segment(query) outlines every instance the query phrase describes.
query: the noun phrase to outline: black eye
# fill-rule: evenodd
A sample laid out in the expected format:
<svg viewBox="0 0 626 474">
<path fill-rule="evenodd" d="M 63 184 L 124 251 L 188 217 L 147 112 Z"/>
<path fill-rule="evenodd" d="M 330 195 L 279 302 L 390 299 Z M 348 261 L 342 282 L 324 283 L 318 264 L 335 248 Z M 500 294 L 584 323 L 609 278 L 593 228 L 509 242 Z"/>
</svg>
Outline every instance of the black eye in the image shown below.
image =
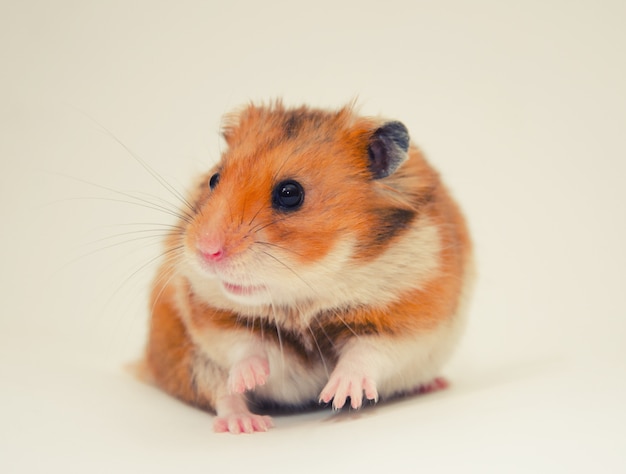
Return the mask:
<svg viewBox="0 0 626 474">
<path fill-rule="evenodd" d="M 209 186 L 212 191 L 215 187 L 216 187 L 219 182 L 220 178 L 220 174 L 218 173 L 216 173 L 212 175 L 209 181 Z"/>
<path fill-rule="evenodd" d="M 293 211 L 299 208 L 303 204 L 304 198 L 304 190 L 298 182 L 293 180 L 287 180 L 279 183 L 273 190 L 273 207 L 283 211 Z"/>
</svg>

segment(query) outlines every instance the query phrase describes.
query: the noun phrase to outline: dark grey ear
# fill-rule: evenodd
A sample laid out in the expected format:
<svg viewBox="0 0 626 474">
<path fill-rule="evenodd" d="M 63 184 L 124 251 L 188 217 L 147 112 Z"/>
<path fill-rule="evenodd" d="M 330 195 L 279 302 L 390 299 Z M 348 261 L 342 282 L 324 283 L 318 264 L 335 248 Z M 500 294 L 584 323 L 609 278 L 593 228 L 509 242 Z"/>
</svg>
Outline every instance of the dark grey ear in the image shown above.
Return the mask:
<svg viewBox="0 0 626 474">
<path fill-rule="evenodd" d="M 370 168 L 374 179 L 379 179 L 387 177 L 394 172 L 406 158 L 410 140 L 407 128 L 400 121 L 392 121 L 384 124 L 373 132 L 368 147 L 368 152 L 370 160 Z"/>
</svg>

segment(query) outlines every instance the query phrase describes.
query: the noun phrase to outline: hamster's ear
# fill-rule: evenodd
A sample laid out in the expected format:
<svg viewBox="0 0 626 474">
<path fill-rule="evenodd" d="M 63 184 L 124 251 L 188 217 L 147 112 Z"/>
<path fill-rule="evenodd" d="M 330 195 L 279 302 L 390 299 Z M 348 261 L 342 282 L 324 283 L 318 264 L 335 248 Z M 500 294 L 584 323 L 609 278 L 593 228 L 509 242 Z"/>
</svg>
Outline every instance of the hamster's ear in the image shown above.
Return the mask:
<svg viewBox="0 0 626 474">
<path fill-rule="evenodd" d="M 229 146 L 233 145 L 233 138 L 237 130 L 237 124 L 233 122 L 229 122 L 231 123 L 225 123 L 222 127 L 221 132 L 222 136 L 225 141 Z"/>
<path fill-rule="evenodd" d="M 392 121 L 384 124 L 375 130 L 370 138 L 368 146 L 368 152 L 370 160 L 370 168 L 374 179 L 379 179 L 384 178 L 395 172 L 400 165 L 407 159 L 410 138 L 407 128 L 400 121 Z"/>
</svg>

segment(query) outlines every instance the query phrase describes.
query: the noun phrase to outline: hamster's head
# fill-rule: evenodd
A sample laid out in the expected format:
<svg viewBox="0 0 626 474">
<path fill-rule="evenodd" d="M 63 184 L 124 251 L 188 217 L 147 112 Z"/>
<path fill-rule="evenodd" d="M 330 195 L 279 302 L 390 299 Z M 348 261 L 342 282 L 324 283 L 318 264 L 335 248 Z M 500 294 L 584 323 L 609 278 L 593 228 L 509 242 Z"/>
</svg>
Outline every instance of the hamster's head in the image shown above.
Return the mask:
<svg viewBox="0 0 626 474">
<path fill-rule="evenodd" d="M 402 164 L 408 158 L 409 138 L 406 128 L 399 122 L 389 122 L 356 116 L 350 107 L 331 112 L 307 108 L 287 109 L 278 103 L 268 107 L 251 106 L 236 114 L 227 117 L 223 135 L 228 146 L 216 167 L 204 175 L 194 197 L 195 214 L 184 225 L 182 271 L 189 276 L 194 291 L 245 306 L 272 305 L 292 306 L 333 293 L 342 279 L 345 270 L 375 259 L 414 218 L 415 212 L 402 190 Z"/>
</svg>

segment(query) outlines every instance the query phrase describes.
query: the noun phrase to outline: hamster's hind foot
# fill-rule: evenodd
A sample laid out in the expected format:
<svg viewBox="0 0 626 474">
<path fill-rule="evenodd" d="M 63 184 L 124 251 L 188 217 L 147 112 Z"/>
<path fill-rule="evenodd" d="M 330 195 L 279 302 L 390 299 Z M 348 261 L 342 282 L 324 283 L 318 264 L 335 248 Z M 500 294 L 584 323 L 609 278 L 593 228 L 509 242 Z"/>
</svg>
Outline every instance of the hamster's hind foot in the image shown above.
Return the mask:
<svg viewBox="0 0 626 474">
<path fill-rule="evenodd" d="M 235 434 L 261 432 L 268 431 L 273 425 L 272 419 L 268 416 L 256 415 L 248 412 L 246 413 L 231 414 L 227 416 L 220 416 L 215 419 L 214 424 L 214 431 L 219 433 L 228 432 Z"/>
<path fill-rule="evenodd" d="M 432 381 L 425 384 L 419 385 L 408 393 L 417 395 L 420 394 L 425 394 L 443 390 L 449 387 L 449 382 L 446 378 L 442 377 L 435 377 Z"/>
<path fill-rule="evenodd" d="M 270 416 L 257 415 L 250 412 L 242 395 L 236 394 L 231 394 L 219 398 L 216 408 L 217 416 L 214 421 L 213 427 L 215 432 L 221 433 L 228 432 L 235 434 L 261 432 L 267 431 L 273 426 L 273 422 Z"/>
</svg>

